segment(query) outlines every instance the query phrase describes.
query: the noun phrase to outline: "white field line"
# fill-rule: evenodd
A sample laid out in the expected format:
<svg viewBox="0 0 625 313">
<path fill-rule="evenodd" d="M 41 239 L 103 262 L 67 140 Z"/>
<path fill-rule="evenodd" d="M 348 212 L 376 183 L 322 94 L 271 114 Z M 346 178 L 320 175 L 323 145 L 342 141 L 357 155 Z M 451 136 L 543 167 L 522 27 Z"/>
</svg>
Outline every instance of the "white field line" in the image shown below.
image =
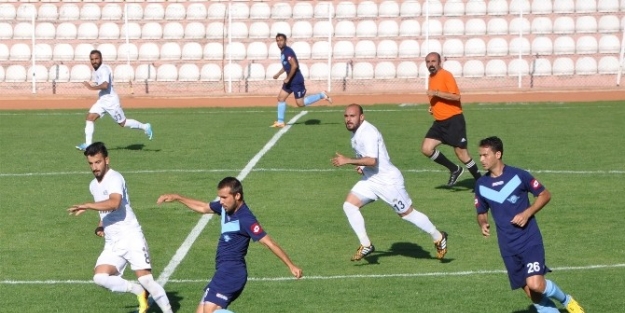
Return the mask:
<svg viewBox="0 0 625 313">
<path fill-rule="evenodd" d="M 165 287 L 165 285 L 178 266 L 186 256 L 191 247 L 214 214 L 204 214 L 178 249 L 175 254 L 159 276 L 157 280 L 160 285 Z M 257 154 L 253 157 L 239 174 L 237 177 L 241 182 L 249 174 L 258 162 L 276 143 L 291 127 L 292 124 L 307 113 L 307 111 L 302 111 L 290 120 L 287 126 L 281 129 L 275 134 Z"/>
<path fill-rule="evenodd" d="M 501 269 L 497 270 L 478 270 L 447 272 L 434 272 L 393 274 L 345 275 L 337 275 L 323 276 L 319 275 L 313 276 L 305 276 L 301 279 L 312 280 L 332 280 L 355 279 L 388 278 L 434 277 L 465 276 L 473 276 L 499 274 L 505 274 L 506 270 Z M 92 284 L 93 280 L 25 280 L 21 281 L 17 280 L 1 280 L 0 285 L 43 285 L 70 284 Z M 592 265 L 584 266 L 575 266 L 549 267 L 554 271 L 580 271 L 602 269 L 606 269 L 621 268 L 625 267 L 625 263 L 619 264 Z M 296 279 L 292 277 L 249 277 L 248 281 L 266 282 L 273 281 L 287 281 Z M 177 283 L 205 283 L 208 279 L 172 279 L 168 282 Z"/>
</svg>

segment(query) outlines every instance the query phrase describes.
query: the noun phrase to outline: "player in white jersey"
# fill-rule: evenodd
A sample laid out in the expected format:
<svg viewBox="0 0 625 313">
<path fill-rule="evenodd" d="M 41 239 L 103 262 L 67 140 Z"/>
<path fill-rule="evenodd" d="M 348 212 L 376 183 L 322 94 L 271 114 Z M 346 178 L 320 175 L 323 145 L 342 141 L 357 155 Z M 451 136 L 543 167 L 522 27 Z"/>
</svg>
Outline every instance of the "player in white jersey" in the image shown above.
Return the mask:
<svg viewBox="0 0 625 313">
<path fill-rule="evenodd" d="M 349 104 L 345 110 L 344 117 L 347 130 L 352 132 L 351 144 L 356 156 L 355 158 L 350 158 L 338 153 L 332 160 L 332 164 L 337 167 L 348 164 L 356 165 L 356 171 L 363 177 L 356 183 L 348 194 L 343 205 L 343 209 L 352 228 L 359 239 L 360 245 L 351 260 L 358 261 L 375 251 L 375 247 L 371 242 L 366 231 L 364 218 L 360 211 L 363 206 L 376 200 L 380 199 L 392 207 L 401 218 L 411 223 L 431 236 L 437 251 L 437 258 L 442 259 L 447 251 L 447 233 L 438 230 L 432 223 L 426 215 L 414 209 L 411 199 L 404 186 L 404 179 L 400 171 L 392 164 L 382 136 L 376 127 L 365 120 L 362 107 L 357 104 Z"/>
<path fill-rule="evenodd" d="M 88 210 L 94 210 L 99 213 L 100 221 L 95 231 L 96 236 L 104 237 L 105 242 L 103 250 L 98 258 L 95 266 L 93 279 L 96 284 L 115 292 L 129 292 L 135 294 L 139 302 L 138 312 L 142 313 L 147 312 L 149 306 L 148 297 L 148 292 L 164 313 L 173 312 L 165 291 L 154 279 L 151 270 L 149 250 L 140 225 L 130 205 L 126 184 L 122 175 L 109 167 L 108 151 L 103 143 L 97 142 L 87 146 L 84 153 L 95 177 L 91 182 L 89 187 L 95 202 L 74 205 L 68 209 L 69 214 L 79 215 Z M 138 278 L 139 284 L 123 279 L 122 275 L 128 263 Z"/>
<path fill-rule="evenodd" d="M 85 135 L 85 142 L 75 147 L 83 152 L 92 142 L 93 135 L 95 126 L 94 121 L 108 113 L 114 121 L 122 127 L 143 130 L 150 141 L 153 136 L 152 128 L 150 123 L 142 123 L 133 119 L 127 119 L 121 106 L 119 97 L 113 87 L 113 77 L 111 67 L 102 63 L 102 53 L 98 50 L 92 50 L 90 53 L 90 60 L 91 64 L 94 69 L 93 76 L 94 84 L 86 81 L 82 83 L 89 89 L 99 91 L 99 100 L 91 107 L 86 116 Z"/>
</svg>

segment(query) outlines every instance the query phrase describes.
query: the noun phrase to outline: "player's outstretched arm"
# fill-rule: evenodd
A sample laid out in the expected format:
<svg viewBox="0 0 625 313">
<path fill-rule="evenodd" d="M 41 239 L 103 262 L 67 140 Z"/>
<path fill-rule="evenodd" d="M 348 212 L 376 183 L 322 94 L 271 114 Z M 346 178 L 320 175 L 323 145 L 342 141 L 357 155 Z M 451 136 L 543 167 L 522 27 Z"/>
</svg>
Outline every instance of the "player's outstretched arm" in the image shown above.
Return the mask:
<svg viewBox="0 0 625 313">
<path fill-rule="evenodd" d="M 294 264 L 286 253 L 269 235 L 265 235 L 259 242 L 266 246 L 270 250 L 281 260 L 289 267 L 289 269 L 295 278 L 300 278 L 304 275 L 302 269 L 298 267 Z"/>
<path fill-rule="evenodd" d="M 121 203 L 122 199 L 121 194 L 114 193 L 109 195 L 109 199 L 103 201 L 88 203 L 78 204 L 74 205 L 67 209 L 70 215 L 79 215 L 83 213 L 87 210 L 104 211 L 110 211 L 118 209 Z"/>
<path fill-rule="evenodd" d="M 358 166 L 376 166 L 377 164 L 377 158 L 370 157 L 354 158 L 350 158 L 343 155 L 337 152 L 336 151 L 335 157 L 331 159 L 332 164 L 336 167 L 338 167 L 346 164 L 350 164 Z"/>
<path fill-rule="evenodd" d="M 209 203 L 201 200 L 190 198 L 176 194 L 162 194 L 157 200 L 157 204 L 161 204 L 165 202 L 171 202 L 178 201 L 186 206 L 190 209 L 199 213 L 210 214 L 214 213 L 210 208 Z"/>
</svg>

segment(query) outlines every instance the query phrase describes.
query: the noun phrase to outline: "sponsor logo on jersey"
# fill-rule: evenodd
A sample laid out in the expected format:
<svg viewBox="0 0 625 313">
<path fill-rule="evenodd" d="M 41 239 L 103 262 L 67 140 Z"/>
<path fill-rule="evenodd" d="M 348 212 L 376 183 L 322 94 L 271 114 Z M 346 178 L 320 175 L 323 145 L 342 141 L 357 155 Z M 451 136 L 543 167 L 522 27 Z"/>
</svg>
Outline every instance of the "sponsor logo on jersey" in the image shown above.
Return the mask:
<svg viewBox="0 0 625 313">
<path fill-rule="evenodd" d="M 530 183 L 532 188 L 535 189 L 539 189 L 541 186 L 540 182 L 535 179 L 532 179 L 531 183 Z"/>
<path fill-rule="evenodd" d="M 256 222 L 250 226 L 250 229 L 253 234 L 257 235 L 263 232 L 263 230 L 261 226 Z"/>
</svg>

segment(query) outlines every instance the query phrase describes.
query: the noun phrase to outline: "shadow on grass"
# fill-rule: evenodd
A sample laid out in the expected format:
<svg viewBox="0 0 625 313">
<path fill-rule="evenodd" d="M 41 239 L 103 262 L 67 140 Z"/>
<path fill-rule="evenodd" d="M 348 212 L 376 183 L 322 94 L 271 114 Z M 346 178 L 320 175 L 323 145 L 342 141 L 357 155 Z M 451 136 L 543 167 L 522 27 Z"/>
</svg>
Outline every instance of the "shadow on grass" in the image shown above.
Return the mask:
<svg viewBox="0 0 625 313">
<path fill-rule="evenodd" d="M 472 178 L 465 178 L 467 179 L 460 180 L 453 186 L 450 187 L 446 185 L 440 185 L 435 187 L 435 189 L 445 189 L 450 190 L 455 192 L 464 191 L 473 191 L 475 183 L 475 180 Z"/>
<path fill-rule="evenodd" d="M 132 145 L 123 146 L 119 146 L 107 149 L 110 150 L 124 150 L 139 151 L 143 151 L 158 152 L 162 150 L 158 149 L 145 149 L 145 144 L 130 144 Z"/>
<path fill-rule="evenodd" d="M 379 259 L 384 257 L 403 256 L 418 259 L 436 259 L 429 251 L 425 251 L 422 247 L 416 244 L 408 242 L 397 242 L 392 244 L 392 245 L 388 251 L 377 250 L 369 256 L 365 257 L 364 259 L 367 263 L 361 265 L 379 264 Z M 452 259 L 444 259 L 439 262 L 444 263 L 448 263 L 454 260 Z M 431 249 L 434 249 L 433 244 Z"/>
<path fill-rule="evenodd" d="M 527 307 L 527 309 L 514 311 L 510 313 L 537 313 L 537 311 L 532 304 Z M 563 313 L 569 312 L 565 309 L 559 309 L 558 312 Z"/>
<path fill-rule="evenodd" d="M 317 119 L 308 119 L 308 120 L 301 122 L 296 122 L 292 124 L 295 125 L 302 125 L 311 126 L 330 125 L 336 125 L 341 123 L 331 122 L 333 123 L 322 123 L 321 120 Z"/>
<path fill-rule="evenodd" d="M 183 298 L 177 295 L 177 292 L 166 292 L 168 298 L 171 306 L 174 312 L 178 312 L 179 311 L 181 306 L 180 303 Z M 158 306 L 153 300 L 154 299 L 150 299 L 151 303 L 150 308 L 146 311 L 149 313 L 162 313 L 162 311 Z M 134 307 L 133 310 L 128 312 L 129 313 L 136 313 L 137 311 L 137 307 Z M 195 307 L 192 309 L 195 310 Z"/>
</svg>

